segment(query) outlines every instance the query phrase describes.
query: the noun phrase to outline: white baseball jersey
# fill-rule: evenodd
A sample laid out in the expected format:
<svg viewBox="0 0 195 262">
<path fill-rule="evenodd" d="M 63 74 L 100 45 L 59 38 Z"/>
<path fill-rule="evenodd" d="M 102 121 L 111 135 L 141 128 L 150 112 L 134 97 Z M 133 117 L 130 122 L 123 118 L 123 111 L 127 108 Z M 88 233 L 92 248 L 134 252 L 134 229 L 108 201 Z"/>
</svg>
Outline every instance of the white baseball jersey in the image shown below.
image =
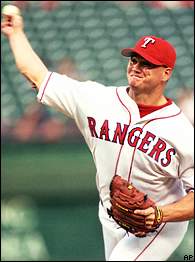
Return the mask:
<svg viewBox="0 0 195 262">
<path fill-rule="evenodd" d="M 130 98 L 127 92 L 127 86 L 117 87 L 105 86 L 99 83 L 91 81 L 85 81 L 81 82 L 60 74 L 53 72 L 49 72 L 42 84 L 37 95 L 38 100 L 42 103 L 55 108 L 65 114 L 65 115 L 74 119 L 86 142 L 92 154 L 97 171 L 96 178 L 97 187 L 101 201 L 103 205 L 99 204 L 99 217 L 102 224 L 106 256 L 106 260 L 146 260 L 165 260 L 172 253 L 182 240 L 187 228 L 188 221 L 182 222 L 162 224 L 158 232 L 144 238 L 138 238 L 133 236 L 127 236 L 123 229 L 118 229 L 118 225 L 107 215 L 106 208 L 110 208 L 109 191 L 110 182 L 115 174 L 119 175 L 133 183 L 138 189 L 145 192 L 159 205 L 164 205 L 176 201 L 186 194 L 186 190 L 193 189 L 193 154 L 194 136 L 193 127 L 189 121 L 173 101 L 172 104 L 155 111 L 141 118 L 137 104 Z M 150 240 L 155 238 L 158 233 L 158 244 L 161 245 L 164 238 L 171 247 L 164 250 L 162 256 L 156 251 L 155 242 Z M 170 243 L 168 239 L 173 231 L 178 225 L 181 229 L 175 232 L 176 240 Z M 139 245 L 133 252 L 130 245 Z M 160 234 L 165 234 L 161 239 Z M 120 255 L 122 251 L 124 258 Z"/>
</svg>

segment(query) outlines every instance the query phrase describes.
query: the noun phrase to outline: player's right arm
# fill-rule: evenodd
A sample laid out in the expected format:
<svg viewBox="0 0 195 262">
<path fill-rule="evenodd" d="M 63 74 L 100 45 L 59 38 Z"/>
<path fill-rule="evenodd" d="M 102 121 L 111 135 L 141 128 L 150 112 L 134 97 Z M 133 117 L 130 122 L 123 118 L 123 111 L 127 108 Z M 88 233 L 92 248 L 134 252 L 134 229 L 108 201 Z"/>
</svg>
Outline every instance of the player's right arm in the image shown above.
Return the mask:
<svg viewBox="0 0 195 262">
<path fill-rule="evenodd" d="M 22 16 L 13 14 L 14 15 L 3 15 L 3 19 L 1 25 L 1 30 L 3 34 L 7 37 L 12 51 L 15 59 L 16 65 L 21 74 L 22 74 L 34 85 L 39 89 L 40 86 L 48 71 L 47 67 L 44 64 L 32 48 L 27 38 L 23 29 L 23 20 Z"/>
</svg>

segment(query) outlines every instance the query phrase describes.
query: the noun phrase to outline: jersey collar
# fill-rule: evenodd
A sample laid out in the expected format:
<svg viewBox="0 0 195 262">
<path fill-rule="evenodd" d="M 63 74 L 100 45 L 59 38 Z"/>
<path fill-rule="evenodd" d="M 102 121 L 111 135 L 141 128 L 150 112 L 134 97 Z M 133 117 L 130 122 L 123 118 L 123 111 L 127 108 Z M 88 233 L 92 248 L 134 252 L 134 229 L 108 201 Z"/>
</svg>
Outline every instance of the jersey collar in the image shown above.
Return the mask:
<svg viewBox="0 0 195 262">
<path fill-rule="evenodd" d="M 140 115 L 138 106 L 132 98 L 128 95 L 127 90 L 128 87 L 126 86 L 122 86 L 117 88 L 117 93 L 122 105 L 131 113 L 132 122 L 140 122 L 153 119 L 156 118 L 163 117 L 161 118 L 169 117 L 173 116 L 177 114 L 181 111 L 179 107 L 178 107 L 173 100 L 171 104 L 161 108 L 141 118 Z"/>
</svg>

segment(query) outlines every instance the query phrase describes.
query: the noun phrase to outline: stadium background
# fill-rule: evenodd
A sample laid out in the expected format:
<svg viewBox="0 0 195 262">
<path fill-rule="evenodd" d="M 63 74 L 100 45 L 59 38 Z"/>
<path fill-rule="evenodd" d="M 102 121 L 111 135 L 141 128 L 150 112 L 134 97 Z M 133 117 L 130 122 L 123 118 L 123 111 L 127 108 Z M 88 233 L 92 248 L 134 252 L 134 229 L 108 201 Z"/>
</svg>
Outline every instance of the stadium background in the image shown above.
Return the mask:
<svg viewBox="0 0 195 262">
<path fill-rule="evenodd" d="M 82 138 L 73 122 L 52 109 L 36 104 L 36 92 L 22 76 L 17 71 L 7 40 L 2 35 L 1 42 L 1 148 L 2 156 L 1 161 L 2 181 L 1 220 L 1 261 L 18 260 L 43 260 L 52 261 L 81 260 L 104 261 L 102 233 L 97 213 L 98 196 L 95 184 L 95 168 L 90 154 Z M 133 45 L 136 40 L 142 35 L 153 34 L 166 38 L 176 46 L 178 58 L 176 67 L 167 88 L 166 93 L 179 104 L 184 96 L 190 104 L 193 96 L 194 80 L 194 28 L 193 24 L 194 14 L 194 6 L 193 1 L 88 1 L 41 1 L 37 2 L 29 1 L 1 1 L 1 7 L 12 2 L 21 7 L 25 23 L 25 31 L 33 47 L 50 69 L 67 74 L 79 80 L 91 79 L 109 85 L 126 85 L 126 60 L 119 55 L 122 48 Z M 194 238 L 193 232 L 194 224 L 191 220 L 189 229 L 183 242 L 168 261 L 182 261 L 194 254 L 193 246 Z M 188 114 L 193 123 L 193 111 Z"/>
</svg>

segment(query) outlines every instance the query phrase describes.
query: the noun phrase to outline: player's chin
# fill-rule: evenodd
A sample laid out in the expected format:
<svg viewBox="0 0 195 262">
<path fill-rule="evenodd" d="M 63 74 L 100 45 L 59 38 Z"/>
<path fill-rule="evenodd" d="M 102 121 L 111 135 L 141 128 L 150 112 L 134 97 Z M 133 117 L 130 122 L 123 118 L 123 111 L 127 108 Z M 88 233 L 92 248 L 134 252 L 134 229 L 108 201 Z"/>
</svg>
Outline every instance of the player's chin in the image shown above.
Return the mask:
<svg viewBox="0 0 195 262">
<path fill-rule="evenodd" d="M 140 86 L 142 82 L 142 78 L 129 77 L 128 80 L 129 86 L 134 87 L 135 88 Z"/>
<path fill-rule="evenodd" d="M 141 89 L 141 84 L 137 82 L 133 81 L 129 81 L 128 84 L 129 82 L 129 86 L 133 89 L 131 90 L 136 90 L 134 91 L 139 90 Z"/>
</svg>

